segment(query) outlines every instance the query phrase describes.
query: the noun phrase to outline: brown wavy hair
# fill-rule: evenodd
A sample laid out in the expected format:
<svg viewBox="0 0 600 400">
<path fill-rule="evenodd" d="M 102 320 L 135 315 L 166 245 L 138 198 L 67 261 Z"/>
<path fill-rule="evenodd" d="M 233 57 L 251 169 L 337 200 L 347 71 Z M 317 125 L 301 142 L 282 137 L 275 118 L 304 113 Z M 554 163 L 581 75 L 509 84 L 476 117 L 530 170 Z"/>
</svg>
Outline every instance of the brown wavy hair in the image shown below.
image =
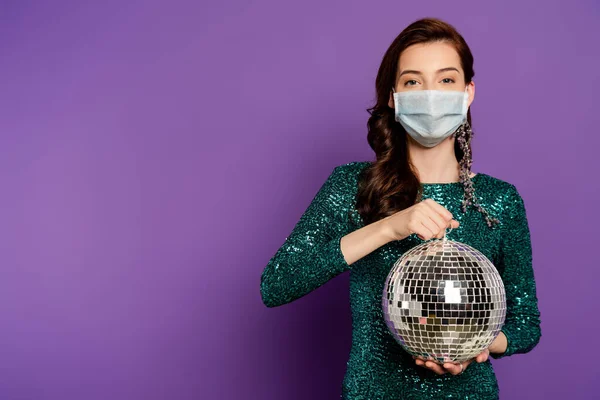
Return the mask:
<svg viewBox="0 0 600 400">
<path fill-rule="evenodd" d="M 407 133 L 400 123 L 395 121 L 395 110 L 388 105 L 391 88 L 395 86 L 400 54 L 408 47 L 417 44 L 442 41 L 452 44 L 458 53 L 464 73 L 465 83 L 470 83 L 474 75 L 473 56 L 466 42 L 453 26 L 439 19 L 433 18 L 424 18 L 414 22 L 404 29 L 394 40 L 384 55 L 376 79 L 376 104 L 367 110 L 370 115 L 367 123 L 368 129 L 367 141 L 376 154 L 376 160 L 364 170 L 358 186 L 356 201 L 357 210 L 361 216 L 365 225 L 379 220 L 411 206 L 419 200 L 422 193 L 422 187 L 410 161 L 407 144 Z M 474 198 L 470 172 L 472 162 L 471 145 L 472 132 L 471 127 L 471 114 L 469 109 L 467 115 L 467 122 L 457 129 L 454 135 L 457 139 L 454 148 L 456 157 L 460 165 L 460 180 L 465 188 L 465 197 L 463 201 L 463 213 L 471 203 L 485 214 L 489 226 L 498 221 L 490 217 Z"/>
</svg>

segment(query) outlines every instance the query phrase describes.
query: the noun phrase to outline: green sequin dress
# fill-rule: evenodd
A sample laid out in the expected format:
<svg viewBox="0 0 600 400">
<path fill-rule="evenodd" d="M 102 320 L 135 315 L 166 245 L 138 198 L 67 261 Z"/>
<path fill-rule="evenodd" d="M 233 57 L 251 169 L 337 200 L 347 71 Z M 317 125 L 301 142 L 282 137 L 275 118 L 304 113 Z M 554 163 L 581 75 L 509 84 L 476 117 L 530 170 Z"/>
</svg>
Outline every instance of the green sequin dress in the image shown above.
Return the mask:
<svg viewBox="0 0 600 400">
<path fill-rule="evenodd" d="M 384 282 L 395 261 L 407 250 L 423 242 L 416 234 L 399 241 L 390 242 L 350 265 L 346 263 L 340 248 L 340 241 L 343 236 L 363 226 L 362 219 L 356 210 L 355 203 L 359 174 L 371 162 L 352 162 L 335 167 L 285 241 L 268 263 L 261 276 L 260 290 L 263 302 L 268 307 L 276 307 L 294 301 L 321 286 L 334 277 L 347 271 L 350 275 L 350 302 L 352 318 L 352 343 L 345 375 L 341 387 L 341 398 L 349 400 L 402 399 L 498 399 L 499 387 L 490 359 L 483 363 L 472 362 L 461 375 L 438 375 L 428 369 L 416 365 L 414 359 L 396 342 L 385 323 L 381 303 Z M 461 182 L 424 184 L 422 199 L 431 198 L 447 208 L 460 223 L 459 227 L 448 233 L 448 239 L 463 242 L 476 248 L 492 261 L 502 277 L 505 286 L 507 305 L 506 321 L 502 330 L 507 338 L 509 348 L 502 354 L 490 354 L 495 359 L 532 350 L 541 339 L 540 314 L 538 308 L 529 229 L 523 200 L 514 185 L 480 172 L 472 178 L 477 200 L 490 214 L 502 221 L 497 226 L 489 228 L 482 213 L 470 206 L 464 214 L 461 209 L 464 190 Z"/>
</svg>

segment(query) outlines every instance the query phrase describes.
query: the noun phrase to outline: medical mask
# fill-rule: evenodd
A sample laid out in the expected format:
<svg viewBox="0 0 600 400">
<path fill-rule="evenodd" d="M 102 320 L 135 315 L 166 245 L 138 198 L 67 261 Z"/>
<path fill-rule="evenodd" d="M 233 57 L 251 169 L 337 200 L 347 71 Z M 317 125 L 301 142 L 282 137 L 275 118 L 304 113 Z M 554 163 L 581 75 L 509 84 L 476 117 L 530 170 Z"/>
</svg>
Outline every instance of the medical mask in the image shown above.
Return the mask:
<svg viewBox="0 0 600 400">
<path fill-rule="evenodd" d="M 464 92 L 443 90 L 416 90 L 393 93 L 395 108 L 395 120 L 400 123 L 413 139 L 425 147 L 434 147 L 452 134 L 467 120 L 468 102 L 468 93 L 466 88 Z"/>
</svg>

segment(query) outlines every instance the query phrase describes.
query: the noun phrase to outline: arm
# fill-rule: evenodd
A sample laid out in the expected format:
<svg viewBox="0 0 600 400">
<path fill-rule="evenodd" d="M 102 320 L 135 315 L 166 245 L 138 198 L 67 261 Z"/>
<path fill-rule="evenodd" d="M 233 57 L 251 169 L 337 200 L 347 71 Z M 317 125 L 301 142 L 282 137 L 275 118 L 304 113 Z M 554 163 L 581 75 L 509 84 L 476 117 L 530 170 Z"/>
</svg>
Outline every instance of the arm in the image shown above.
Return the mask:
<svg viewBox="0 0 600 400">
<path fill-rule="evenodd" d="M 322 186 L 298 222 L 289 236 L 268 263 L 262 274 L 260 288 L 263 303 L 268 307 L 276 307 L 296 300 L 321 286 L 334 277 L 351 269 L 350 265 L 379 247 L 390 241 L 382 222 L 378 221 L 347 234 L 346 210 L 344 196 L 353 192 L 346 189 L 351 183 L 348 176 L 339 165 L 333 171 Z"/>
<path fill-rule="evenodd" d="M 269 261 L 262 274 L 260 288 L 263 303 L 268 307 L 273 307 L 283 305 L 299 298 L 319 287 L 334 277 L 350 269 L 341 251 L 340 242 L 344 233 L 342 228 L 341 217 L 334 212 L 340 207 L 339 201 L 344 189 L 343 175 L 339 172 L 339 165 L 333 171 L 319 190 L 283 244 Z"/>
<path fill-rule="evenodd" d="M 524 202 L 514 185 L 511 185 L 508 195 L 508 206 L 503 221 L 503 236 L 499 264 L 499 268 L 505 288 L 507 309 L 506 320 L 501 332 L 505 335 L 507 347 L 503 353 L 494 353 L 490 352 L 490 356 L 496 359 L 520 353 L 527 353 L 535 347 L 541 338 L 540 317 L 536 292 L 536 286 L 532 264 L 532 250 L 529 229 Z"/>
</svg>

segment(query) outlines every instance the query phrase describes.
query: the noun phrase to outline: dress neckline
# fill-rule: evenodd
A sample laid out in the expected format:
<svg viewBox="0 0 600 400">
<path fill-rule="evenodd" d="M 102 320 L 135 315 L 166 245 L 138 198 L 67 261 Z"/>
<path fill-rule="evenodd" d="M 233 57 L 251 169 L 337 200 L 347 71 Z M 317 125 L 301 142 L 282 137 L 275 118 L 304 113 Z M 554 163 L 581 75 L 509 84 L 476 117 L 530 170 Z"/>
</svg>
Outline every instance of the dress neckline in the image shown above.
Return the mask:
<svg viewBox="0 0 600 400">
<path fill-rule="evenodd" d="M 420 184 L 424 187 L 428 187 L 447 186 L 453 186 L 462 185 L 462 182 L 458 181 L 456 182 L 435 183 L 422 183 Z M 476 173 L 471 179 L 474 183 L 478 180 L 479 176 L 483 174 L 481 173 Z"/>
</svg>

